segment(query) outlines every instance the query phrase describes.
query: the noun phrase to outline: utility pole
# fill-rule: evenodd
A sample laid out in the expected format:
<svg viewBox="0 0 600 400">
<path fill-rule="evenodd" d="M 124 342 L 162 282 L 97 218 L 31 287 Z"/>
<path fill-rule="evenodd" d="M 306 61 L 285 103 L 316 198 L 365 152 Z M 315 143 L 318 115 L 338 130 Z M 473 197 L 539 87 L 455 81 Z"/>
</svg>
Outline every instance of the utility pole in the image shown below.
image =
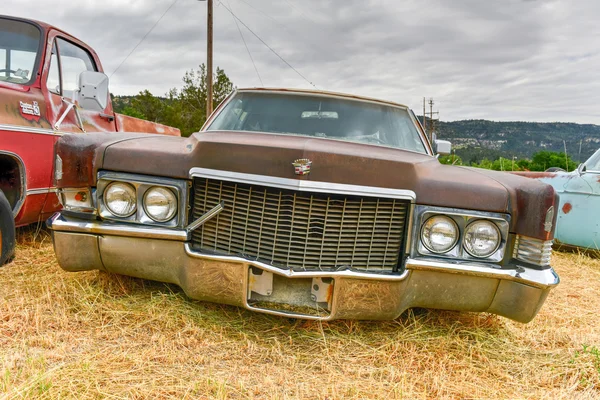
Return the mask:
<svg viewBox="0 0 600 400">
<path fill-rule="evenodd" d="M 428 136 L 431 142 L 433 143 L 433 134 L 435 131 L 435 124 L 436 120 L 434 119 L 434 115 L 438 115 L 439 117 L 439 111 L 433 112 L 433 108 L 434 102 L 433 98 L 430 98 L 429 101 L 430 110 L 428 114 L 429 114 L 430 124 L 430 131 Z M 424 121 L 426 120 L 425 113 L 425 111 L 424 112 Z M 424 105 L 424 110 L 426 109 Z"/>
<path fill-rule="evenodd" d="M 427 130 L 426 113 L 426 99 L 427 98 L 423 97 L 423 128 L 425 132 L 426 136 L 427 134 Z"/>
<path fill-rule="evenodd" d="M 212 112 L 213 108 L 213 0 L 208 0 L 207 7 L 207 73 L 206 77 L 207 95 L 207 100 L 206 117 L 208 118 Z"/>
</svg>

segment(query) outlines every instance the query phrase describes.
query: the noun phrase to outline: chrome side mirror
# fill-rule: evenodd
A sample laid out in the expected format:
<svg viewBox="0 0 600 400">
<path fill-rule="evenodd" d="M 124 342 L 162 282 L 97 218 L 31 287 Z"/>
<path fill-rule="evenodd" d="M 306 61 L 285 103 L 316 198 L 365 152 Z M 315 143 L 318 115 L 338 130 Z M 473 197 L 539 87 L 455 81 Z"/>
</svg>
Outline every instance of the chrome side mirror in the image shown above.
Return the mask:
<svg viewBox="0 0 600 400">
<path fill-rule="evenodd" d="M 444 140 L 435 140 L 435 150 L 437 154 L 443 155 L 447 155 L 451 154 L 452 147 L 451 142 Z"/>
<path fill-rule="evenodd" d="M 580 175 L 583 175 L 586 171 L 587 169 L 584 163 L 580 163 L 577 169 L 577 173 Z"/>
<path fill-rule="evenodd" d="M 79 88 L 76 99 L 80 108 L 101 112 L 105 109 L 108 103 L 109 90 L 108 85 L 109 79 L 104 73 L 92 71 L 83 71 L 78 78 Z"/>
</svg>

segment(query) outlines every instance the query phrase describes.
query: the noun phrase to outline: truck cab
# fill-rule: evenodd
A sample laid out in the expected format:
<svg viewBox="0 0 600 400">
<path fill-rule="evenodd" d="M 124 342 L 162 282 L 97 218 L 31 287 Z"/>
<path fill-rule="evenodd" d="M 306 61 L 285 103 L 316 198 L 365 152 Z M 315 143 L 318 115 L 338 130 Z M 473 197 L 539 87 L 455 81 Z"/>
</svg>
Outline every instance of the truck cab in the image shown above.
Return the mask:
<svg viewBox="0 0 600 400">
<path fill-rule="evenodd" d="M 51 187 L 54 161 L 54 144 L 60 136 L 67 134 L 84 134 L 88 132 L 143 132 L 180 136 L 178 129 L 114 113 L 108 90 L 108 78 L 104 73 L 100 59 L 93 49 L 80 40 L 58 28 L 42 22 L 0 15 L 0 197 L 7 199 L 16 227 L 42 221 L 60 208 L 55 188 Z M 2 226 L 1 237 L 10 236 L 10 227 Z"/>
</svg>

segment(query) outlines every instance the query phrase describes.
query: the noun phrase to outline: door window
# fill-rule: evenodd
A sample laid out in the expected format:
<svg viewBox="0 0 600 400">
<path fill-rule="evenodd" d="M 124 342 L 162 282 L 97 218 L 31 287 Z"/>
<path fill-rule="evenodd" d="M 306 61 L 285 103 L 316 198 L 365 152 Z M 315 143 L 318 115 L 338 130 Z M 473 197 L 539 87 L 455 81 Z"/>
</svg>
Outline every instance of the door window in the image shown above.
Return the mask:
<svg viewBox="0 0 600 400">
<path fill-rule="evenodd" d="M 56 43 L 55 42 L 52 48 L 50 67 L 47 81 L 47 86 L 48 90 L 52 92 L 60 95 L 61 91 L 60 84 L 60 77 L 58 59 L 58 55 L 56 47 Z"/>
<path fill-rule="evenodd" d="M 57 38 L 53 47 L 51 64 L 48 78 L 47 85 L 50 90 L 67 98 L 72 98 L 74 91 L 78 89 L 78 78 L 80 73 L 86 71 L 98 71 L 92 57 L 88 51 L 76 45 L 61 38 Z M 59 84 L 56 86 L 56 79 L 59 79 Z M 58 85 L 58 92 L 56 88 Z"/>
</svg>

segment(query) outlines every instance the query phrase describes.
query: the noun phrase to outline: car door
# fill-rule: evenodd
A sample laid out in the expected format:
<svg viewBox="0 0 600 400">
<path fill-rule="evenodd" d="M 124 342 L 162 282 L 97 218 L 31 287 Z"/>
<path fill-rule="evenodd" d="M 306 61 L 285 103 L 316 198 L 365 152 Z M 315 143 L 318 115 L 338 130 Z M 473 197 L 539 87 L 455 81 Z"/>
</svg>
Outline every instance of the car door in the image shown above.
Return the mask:
<svg viewBox="0 0 600 400">
<path fill-rule="evenodd" d="M 78 89 L 78 78 L 80 73 L 86 71 L 100 71 L 99 63 L 87 48 L 66 37 L 56 35 L 53 39 L 51 59 L 46 82 L 49 94 L 49 99 L 54 117 L 54 126 L 56 130 L 64 132 L 116 132 L 116 126 L 110 100 L 107 105 L 101 112 L 72 106 L 75 98 L 74 94 Z"/>
<path fill-rule="evenodd" d="M 560 204 L 558 212 L 556 237 L 560 242 L 589 249 L 600 249 L 600 166 L 595 161 L 594 157 L 597 153 L 586 162 L 586 170 L 572 171 L 561 185 L 552 184 L 560 195 Z"/>
</svg>

